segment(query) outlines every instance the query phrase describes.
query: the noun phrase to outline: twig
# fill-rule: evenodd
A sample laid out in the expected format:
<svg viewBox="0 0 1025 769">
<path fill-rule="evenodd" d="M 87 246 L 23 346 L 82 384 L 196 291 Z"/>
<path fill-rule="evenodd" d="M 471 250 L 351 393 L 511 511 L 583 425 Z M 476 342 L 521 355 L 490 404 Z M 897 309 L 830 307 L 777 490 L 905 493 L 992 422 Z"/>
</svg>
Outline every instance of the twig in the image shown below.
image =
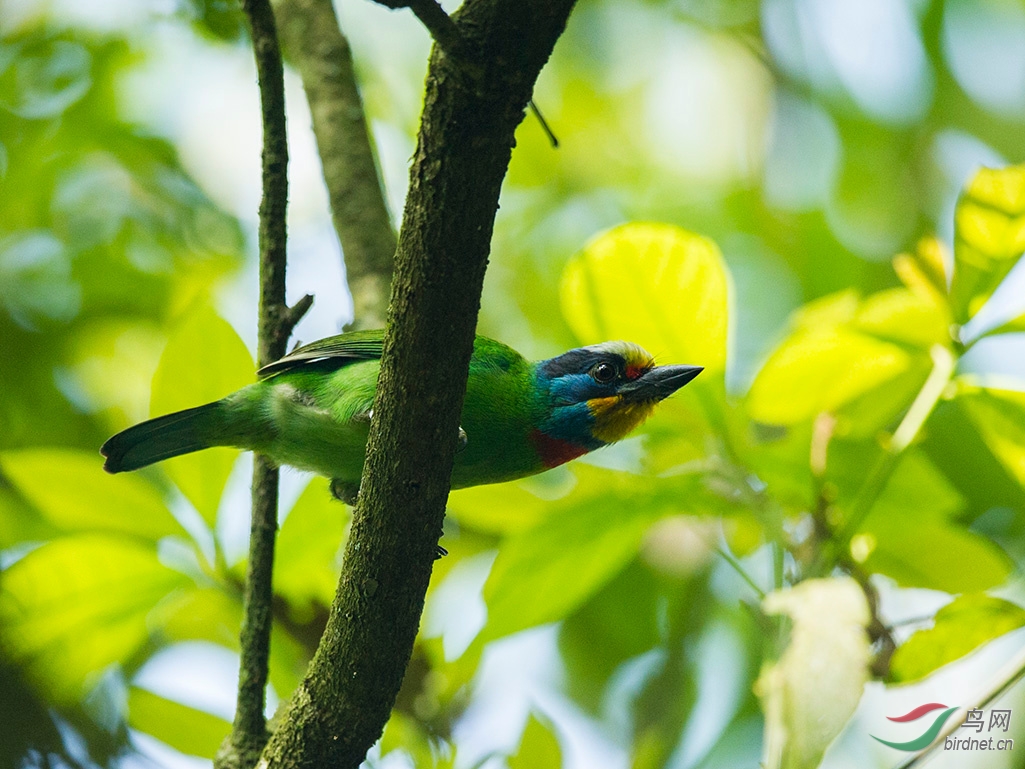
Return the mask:
<svg viewBox="0 0 1025 769">
<path fill-rule="evenodd" d="M 333 222 L 342 247 L 349 290 L 354 301 L 354 328 L 381 328 L 385 320 L 396 241 L 375 159 L 375 153 L 355 75 L 351 48 L 341 29 L 331 0 L 274 0 L 283 43 L 287 53 L 298 69 L 310 107 L 314 130 L 329 198 Z"/>
<path fill-rule="evenodd" d="M 285 118 L 283 68 L 272 11 L 268 0 L 242 0 L 242 6 L 249 22 L 259 79 L 264 133 L 262 165 L 263 198 L 261 202 L 259 232 L 260 285 L 258 329 L 258 364 L 262 366 L 284 355 L 291 331 L 313 301 L 308 295 L 291 309 L 285 302 L 287 176 L 288 157 Z M 253 767 L 268 737 L 264 714 L 272 615 L 272 571 L 277 518 L 278 470 L 259 455 L 254 462 L 251 535 L 240 642 L 240 672 L 236 713 L 232 731 L 216 758 L 217 767 Z"/>
</svg>

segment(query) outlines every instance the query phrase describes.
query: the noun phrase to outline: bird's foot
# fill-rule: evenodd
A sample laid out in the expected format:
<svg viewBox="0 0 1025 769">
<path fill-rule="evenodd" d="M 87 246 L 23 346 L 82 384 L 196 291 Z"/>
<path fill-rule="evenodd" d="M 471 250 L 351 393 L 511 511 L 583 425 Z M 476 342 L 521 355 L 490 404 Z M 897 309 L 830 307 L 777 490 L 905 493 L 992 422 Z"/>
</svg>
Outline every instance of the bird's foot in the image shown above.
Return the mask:
<svg viewBox="0 0 1025 769">
<path fill-rule="evenodd" d="M 330 492 L 333 497 L 338 500 L 353 507 L 356 505 L 359 489 L 359 483 L 354 483 L 335 478 L 330 481 Z"/>
<path fill-rule="evenodd" d="M 463 451 L 466 447 L 468 443 L 468 438 L 467 434 L 463 428 L 459 425 L 458 432 L 458 443 L 456 449 L 456 453 Z"/>
<path fill-rule="evenodd" d="M 436 553 L 435 560 L 438 560 L 444 556 L 448 555 L 448 550 L 439 544 L 436 547 Z"/>
</svg>

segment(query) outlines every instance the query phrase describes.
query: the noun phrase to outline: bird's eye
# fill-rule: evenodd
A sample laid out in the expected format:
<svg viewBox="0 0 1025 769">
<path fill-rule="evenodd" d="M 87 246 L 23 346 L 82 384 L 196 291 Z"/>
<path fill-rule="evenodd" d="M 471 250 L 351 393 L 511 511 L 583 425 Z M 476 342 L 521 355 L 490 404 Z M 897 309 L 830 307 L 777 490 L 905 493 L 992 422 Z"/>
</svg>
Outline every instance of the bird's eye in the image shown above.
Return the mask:
<svg viewBox="0 0 1025 769">
<path fill-rule="evenodd" d="M 602 362 L 595 365 L 591 370 L 590 374 L 595 381 L 602 384 L 611 383 L 617 376 L 617 371 L 615 366 L 606 362 Z"/>
</svg>

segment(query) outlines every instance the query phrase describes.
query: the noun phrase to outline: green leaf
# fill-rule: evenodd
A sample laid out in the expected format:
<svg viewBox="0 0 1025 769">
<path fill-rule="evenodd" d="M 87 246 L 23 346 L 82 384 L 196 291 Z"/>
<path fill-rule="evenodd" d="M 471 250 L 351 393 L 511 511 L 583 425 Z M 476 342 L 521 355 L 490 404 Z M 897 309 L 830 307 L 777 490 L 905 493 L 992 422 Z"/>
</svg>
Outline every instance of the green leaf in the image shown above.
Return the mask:
<svg viewBox="0 0 1025 769">
<path fill-rule="evenodd" d="M 721 253 L 713 241 L 671 225 L 655 223 L 629 223 L 612 229 L 598 236 L 568 262 L 562 277 L 560 293 L 563 315 L 579 339 L 588 344 L 619 338 L 635 342 L 669 362 L 703 365 L 709 374 L 720 374 L 725 368 L 730 281 Z"/>
<path fill-rule="evenodd" d="M 868 606 L 861 588 L 850 578 L 806 580 L 795 587 L 775 592 L 766 597 L 763 607 L 767 614 L 785 614 L 794 621 L 788 646 L 778 661 L 764 669 L 755 686 L 765 713 L 765 747 L 766 765 L 789 769 L 813 769 L 818 766 L 825 751 L 855 711 L 868 678 L 869 646 L 865 628 L 869 620 Z"/>
<path fill-rule="evenodd" d="M 206 305 L 188 315 L 171 336 L 161 358 L 154 376 L 150 410 L 152 417 L 200 405 L 223 397 L 253 382 L 254 363 L 244 344 L 229 323 L 218 316 Z M 163 467 L 174 482 L 210 525 L 214 524 L 223 489 L 238 455 L 237 449 L 215 448 L 165 461 Z"/>
<path fill-rule="evenodd" d="M 852 543 L 852 553 L 870 571 L 887 575 L 904 587 L 919 587 L 954 593 L 981 591 L 1003 583 L 1010 574 L 1012 563 L 1005 553 L 989 540 L 970 531 L 957 519 L 964 506 L 962 498 L 921 452 L 912 450 L 904 456 L 888 482 Z M 855 475 L 859 468 L 850 467 Z"/>
<path fill-rule="evenodd" d="M 541 767 L 548 769 L 558 769 L 563 765 L 561 751 L 558 740 L 552 727 L 541 720 L 532 712 L 529 716 L 516 753 L 508 757 L 507 761 L 509 769 L 535 769 Z"/>
<path fill-rule="evenodd" d="M 834 412 L 844 405 L 864 395 L 883 390 L 889 383 L 909 370 L 912 364 L 912 355 L 898 346 L 843 327 L 825 327 L 806 331 L 800 330 L 782 342 L 771 355 L 756 377 L 748 394 L 746 408 L 753 419 L 767 424 L 792 425 L 809 420 L 821 412 Z"/>
<path fill-rule="evenodd" d="M 821 412 L 844 415 L 844 430 L 870 435 L 883 428 L 908 406 L 932 369 L 929 349 L 936 344 L 950 346 L 949 319 L 943 305 L 924 299 L 909 290 L 901 288 L 878 292 L 859 302 L 853 292 L 845 291 L 809 304 L 795 314 L 789 335 L 774 350 L 752 383 L 746 403 L 750 416 L 762 423 L 787 426 L 810 420 Z"/>
<path fill-rule="evenodd" d="M 955 267 L 951 289 L 951 297 L 958 322 L 963 323 L 978 311 L 1018 260 L 1025 249 L 1025 166 L 1012 166 L 1002 169 L 982 169 L 966 187 L 955 211 Z"/>
<path fill-rule="evenodd" d="M 230 594 L 221 587 L 191 587 L 186 590 L 178 591 L 154 608 L 150 618 L 152 626 L 159 629 L 163 640 L 170 642 L 197 640 L 206 640 L 237 651 L 239 642 L 238 635 L 241 622 L 241 594 Z"/>
<path fill-rule="evenodd" d="M 905 683 L 921 679 L 945 665 L 966 655 L 991 640 L 1025 625 L 1025 609 L 1011 602 L 979 593 L 960 596 L 939 610 L 932 627 L 915 632 L 894 654 L 891 664 L 891 676 L 896 682 Z"/>
<path fill-rule="evenodd" d="M 127 474 L 113 477 L 103 471 L 101 458 L 95 453 L 64 449 L 46 448 L 4 452 L 0 457 L 0 466 L 13 485 L 36 507 L 46 519 L 64 531 L 113 531 L 155 540 L 167 535 L 182 534 L 182 529 L 168 510 L 156 488 L 141 477 Z"/>
<path fill-rule="evenodd" d="M 1025 392 L 993 388 L 982 388 L 965 385 L 959 394 L 958 400 L 968 412 L 990 450 L 1020 483 L 1025 487 Z"/>
<path fill-rule="evenodd" d="M 984 332 L 983 336 L 994 336 L 1002 334 L 1025 332 L 1025 313 L 1024 313 Z"/>
<path fill-rule="evenodd" d="M 313 478 L 287 516 L 279 532 L 274 561 L 274 581 L 275 593 L 287 599 L 295 621 L 306 622 L 312 615 L 314 605 L 329 606 L 335 593 L 341 562 L 341 550 L 349 517 L 348 508 L 331 497 L 326 478 Z"/>
<path fill-rule="evenodd" d="M 914 251 L 894 257 L 893 266 L 898 276 L 906 286 L 920 297 L 929 301 L 946 301 L 948 283 L 946 266 L 953 259 L 945 244 L 935 236 L 927 236 L 919 240 Z"/>
<path fill-rule="evenodd" d="M 519 533 L 536 525 L 547 515 L 552 499 L 574 484 L 573 475 L 568 470 L 545 474 L 534 478 L 506 483 L 479 486 L 456 490 L 450 494 L 445 513 L 456 520 L 461 526 L 485 533 L 502 535 Z"/>
<path fill-rule="evenodd" d="M 14 659 L 27 668 L 33 679 L 57 702 L 69 704 L 81 699 L 95 676 L 111 663 L 128 662 L 151 640 L 150 618 L 153 608 L 173 592 L 191 584 L 191 579 L 160 564 L 155 548 L 135 541 L 88 533 L 55 540 L 28 554 L 5 571 L 0 594 L 0 624 L 6 644 Z"/>
<path fill-rule="evenodd" d="M 622 473 L 604 472 L 605 483 L 597 489 L 586 489 L 553 506 L 550 516 L 537 526 L 508 539 L 500 550 L 484 589 L 489 616 L 481 638 L 491 640 L 534 626 L 562 619 L 596 593 L 637 554 L 645 534 L 654 521 L 669 514 L 689 510 L 685 484 L 696 485 L 693 479 L 662 481 L 656 486 L 642 477 Z"/>
<path fill-rule="evenodd" d="M 128 694 L 128 722 L 131 727 L 154 737 L 185 754 L 209 758 L 215 755 L 225 736 L 231 731 L 231 724 L 220 717 L 165 698 L 147 690 L 132 686 Z"/>
</svg>

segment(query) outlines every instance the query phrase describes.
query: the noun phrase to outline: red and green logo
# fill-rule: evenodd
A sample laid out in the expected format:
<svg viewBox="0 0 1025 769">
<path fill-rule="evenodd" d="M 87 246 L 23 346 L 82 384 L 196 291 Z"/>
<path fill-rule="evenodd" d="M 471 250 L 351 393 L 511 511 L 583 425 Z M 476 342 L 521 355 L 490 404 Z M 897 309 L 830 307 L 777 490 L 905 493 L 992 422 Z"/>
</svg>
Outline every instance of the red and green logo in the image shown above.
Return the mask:
<svg viewBox="0 0 1025 769">
<path fill-rule="evenodd" d="M 928 703 L 915 708 L 904 715 L 893 717 L 887 717 L 891 722 L 906 723 L 916 721 L 933 712 L 943 710 L 934 719 L 929 727 L 916 738 L 905 742 L 896 742 L 884 740 L 874 735 L 870 735 L 879 742 L 892 748 L 903 751 L 912 752 L 920 750 L 926 747 L 934 741 L 951 715 L 956 711 L 957 707 L 949 707 L 940 703 Z"/>
</svg>

